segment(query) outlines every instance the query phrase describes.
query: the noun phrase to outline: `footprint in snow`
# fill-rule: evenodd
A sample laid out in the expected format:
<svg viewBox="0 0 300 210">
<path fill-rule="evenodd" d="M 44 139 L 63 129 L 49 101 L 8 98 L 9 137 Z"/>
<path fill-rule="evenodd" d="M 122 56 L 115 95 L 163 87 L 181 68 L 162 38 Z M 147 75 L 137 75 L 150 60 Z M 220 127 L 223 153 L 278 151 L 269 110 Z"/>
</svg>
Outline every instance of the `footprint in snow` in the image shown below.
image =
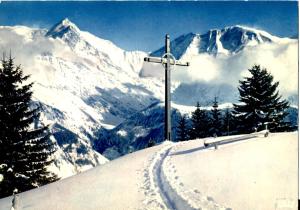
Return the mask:
<svg viewBox="0 0 300 210">
<path fill-rule="evenodd" d="M 214 199 L 212 197 L 208 196 L 207 199 L 208 201 L 212 201 L 213 203 Z"/>
<path fill-rule="evenodd" d="M 147 205 L 149 205 L 155 201 L 151 200 L 147 202 Z"/>
<path fill-rule="evenodd" d="M 194 191 L 195 193 L 200 194 L 200 193 L 196 188 Z"/>
</svg>

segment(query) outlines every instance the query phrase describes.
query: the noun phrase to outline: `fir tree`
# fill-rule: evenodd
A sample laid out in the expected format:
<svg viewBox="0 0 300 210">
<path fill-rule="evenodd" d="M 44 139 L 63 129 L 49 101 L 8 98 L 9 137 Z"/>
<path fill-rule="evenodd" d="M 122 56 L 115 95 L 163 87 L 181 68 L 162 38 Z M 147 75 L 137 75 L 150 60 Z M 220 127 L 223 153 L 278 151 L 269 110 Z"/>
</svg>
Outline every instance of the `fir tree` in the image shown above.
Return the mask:
<svg viewBox="0 0 300 210">
<path fill-rule="evenodd" d="M 46 170 L 46 167 L 53 161 L 48 158 L 54 151 L 53 145 L 49 138 L 49 134 L 48 127 L 43 127 L 38 125 L 39 112 L 37 108 L 30 108 L 32 94 L 31 90 L 33 83 L 25 83 L 29 76 L 24 76 L 20 66 L 15 66 L 12 57 L 8 59 L 3 58 L 2 63 L 2 67 L 0 67 L 0 173 L 2 176 L 2 181 L 0 181 L 0 197 L 10 196 L 16 188 L 20 192 L 25 191 L 52 181 L 56 180 L 56 176 Z"/>
<path fill-rule="evenodd" d="M 181 115 L 183 116 L 180 116 L 178 123 L 176 132 L 177 140 L 179 141 L 183 141 L 188 140 L 188 129 L 186 115 Z"/>
<path fill-rule="evenodd" d="M 147 147 L 151 147 L 155 146 L 155 142 L 151 137 L 148 142 L 148 143 Z"/>
<path fill-rule="evenodd" d="M 249 77 L 245 77 L 243 81 L 239 81 L 240 85 L 239 90 L 240 97 L 239 101 L 243 103 L 239 104 L 234 104 L 234 109 L 233 113 L 238 124 L 238 129 L 242 132 L 248 133 L 254 131 L 259 125 L 263 125 L 265 122 L 269 122 L 269 129 L 274 131 L 280 128 L 284 124 L 284 119 L 287 114 L 286 110 L 289 106 L 287 100 L 282 100 L 277 89 L 280 82 L 273 82 L 273 77 L 266 69 L 262 68 L 258 65 L 254 65 L 249 71 L 252 75 Z"/>
<path fill-rule="evenodd" d="M 207 115 L 205 111 L 201 109 L 200 110 L 200 106 L 199 102 L 197 102 L 196 109 L 192 114 L 191 122 L 192 120 L 192 126 L 190 130 L 190 138 L 193 139 L 199 138 L 203 138 L 208 136 L 208 126 L 209 120 Z"/>
<path fill-rule="evenodd" d="M 222 124 L 221 119 L 221 113 L 219 109 L 218 108 L 218 102 L 216 96 L 213 103 L 213 108 L 211 109 L 211 113 L 210 134 L 214 136 L 220 136 L 221 134 L 221 128 Z"/>
</svg>

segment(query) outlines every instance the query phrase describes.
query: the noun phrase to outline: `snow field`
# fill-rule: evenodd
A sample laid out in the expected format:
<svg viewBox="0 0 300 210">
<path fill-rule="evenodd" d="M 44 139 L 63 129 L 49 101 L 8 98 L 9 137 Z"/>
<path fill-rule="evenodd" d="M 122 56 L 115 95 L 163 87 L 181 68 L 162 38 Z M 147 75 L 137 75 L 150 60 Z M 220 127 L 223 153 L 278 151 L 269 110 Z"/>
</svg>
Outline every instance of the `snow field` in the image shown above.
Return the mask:
<svg viewBox="0 0 300 210">
<path fill-rule="evenodd" d="M 97 209 L 114 210 L 193 210 L 197 209 L 206 210 L 267 210 L 272 209 L 281 210 L 286 209 L 290 210 L 297 209 L 298 151 L 297 132 L 290 133 L 272 133 L 265 139 L 262 134 L 233 136 L 205 139 L 209 142 L 222 141 L 227 143 L 219 144 L 218 149 L 203 146 L 204 139 L 194 140 L 176 143 L 168 142 L 121 157 L 106 164 L 79 174 L 33 190 L 18 194 L 18 208 L 24 210 L 93 210 Z M 10 209 L 12 197 L 0 199 L 0 209 Z"/>
<path fill-rule="evenodd" d="M 156 156 L 165 145 L 164 144 L 130 154 L 122 157 L 103 165 L 94 168 L 76 175 L 36 189 L 25 192 L 18 195 L 20 201 L 19 208 L 23 210 L 96 210 L 126 210 L 130 209 L 134 210 L 143 209 L 158 209 L 157 205 L 144 203 L 145 200 L 151 200 L 150 194 L 146 194 L 146 188 L 145 179 L 149 180 L 150 178 L 145 176 L 144 172 L 149 169 L 150 165 Z M 10 209 L 11 206 L 12 196 L 0 200 L 0 209 Z M 158 204 L 160 199 L 159 195 L 153 198 L 153 200 L 158 200 Z M 161 200 L 160 204 L 164 205 Z"/>
<path fill-rule="evenodd" d="M 172 186 L 173 190 L 177 192 L 180 197 L 187 202 L 190 207 L 191 205 L 191 209 L 199 209 L 203 210 L 207 209 L 214 210 L 220 209 L 225 210 L 230 210 L 230 208 L 226 208 L 216 203 L 212 197 L 206 196 L 202 193 L 201 193 L 199 189 L 195 188 L 186 188 L 183 182 L 182 182 L 180 174 L 177 173 L 177 168 L 173 161 L 173 157 L 170 155 L 166 157 L 166 161 L 164 163 L 163 168 L 165 172 L 167 180 L 170 184 Z M 184 143 L 180 143 L 175 146 L 170 150 L 170 154 L 171 154 L 177 150 L 179 146 L 180 146 L 186 143 L 185 141 Z"/>
<path fill-rule="evenodd" d="M 297 132 L 285 133 L 271 134 L 265 139 L 263 135 L 247 140 L 242 140 L 227 144 L 219 145 L 217 150 L 212 147 L 205 149 L 202 148 L 202 140 L 192 141 L 182 144 L 178 150 L 170 153 L 170 163 L 176 166 L 177 175 L 179 174 L 180 182 L 184 183 L 185 189 L 196 189 L 203 193 L 210 200 L 212 199 L 222 206 L 227 206 L 233 209 L 241 210 L 254 209 L 260 210 L 273 209 L 297 209 L 297 187 L 298 179 L 297 174 L 298 160 L 297 156 L 298 152 L 297 136 Z M 178 182 L 174 182 L 173 186 L 178 186 Z M 182 190 L 177 191 L 182 192 Z"/>
</svg>

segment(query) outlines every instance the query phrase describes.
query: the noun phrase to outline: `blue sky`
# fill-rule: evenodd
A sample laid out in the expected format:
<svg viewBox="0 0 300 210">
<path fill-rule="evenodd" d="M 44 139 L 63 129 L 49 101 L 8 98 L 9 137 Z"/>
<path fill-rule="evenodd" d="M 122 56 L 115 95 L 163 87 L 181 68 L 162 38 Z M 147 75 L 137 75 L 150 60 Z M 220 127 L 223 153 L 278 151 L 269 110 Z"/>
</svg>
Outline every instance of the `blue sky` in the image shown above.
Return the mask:
<svg viewBox="0 0 300 210">
<path fill-rule="evenodd" d="M 198 33 L 204 33 L 208 30 L 214 28 L 222 28 L 226 26 L 240 24 L 265 30 L 272 34 L 283 37 L 298 35 L 298 13 L 297 2 L 235 2 L 230 2 L 226 1 L 220 2 L 134 2 L 119 2 L 2 2 L 0 5 L 0 25 L 24 25 L 44 28 L 48 28 L 67 16 L 73 22 L 82 30 L 88 31 L 102 38 L 108 39 L 112 41 L 120 47 L 127 50 L 135 50 L 152 51 L 162 46 L 164 42 L 164 34 L 169 33 L 172 39 L 183 34 L 191 32 Z"/>
</svg>

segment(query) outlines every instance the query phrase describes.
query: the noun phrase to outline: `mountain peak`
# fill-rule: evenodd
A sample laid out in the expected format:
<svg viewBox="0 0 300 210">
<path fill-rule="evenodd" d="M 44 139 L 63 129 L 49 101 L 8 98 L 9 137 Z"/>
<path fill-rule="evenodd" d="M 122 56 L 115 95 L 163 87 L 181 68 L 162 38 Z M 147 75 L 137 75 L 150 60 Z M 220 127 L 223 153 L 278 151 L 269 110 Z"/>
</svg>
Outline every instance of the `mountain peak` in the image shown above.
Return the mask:
<svg viewBox="0 0 300 210">
<path fill-rule="evenodd" d="M 72 22 L 67 18 L 64 18 L 64 19 L 60 21 L 56 24 L 47 32 L 46 36 L 50 36 L 54 38 L 58 37 L 61 38 L 62 38 L 65 34 L 72 33 L 78 34 L 80 31 L 78 27 Z"/>
<path fill-rule="evenodd" d="M 178 59 L 182 57 L 186 50 L 190 45 L 194 39 L 194 37 L 199 37 L 202 35 L 196 34 L 191 32 L 191 33 L 184 34 L 171 41 L 171 51 L 175 58 Z M 153 52 L 149 55 L 153 56 L 157 56 L 159 57 L 163 55 L 165 51 L 165 47 L 162 47 L 156 51 Z"/>
<path fill-rule="evenodd" d="M 257 28 L 244 25 L 242 25 L 236 24 L 238 25 L 233 25 L 224 27 L 223 29 L 219 29 L 220 31 L 237 30 L 247 32 L 247 31 L 249 32 L 253 32 L 258 34 L 258 33 L 270 36 L 272 36 L 271 34 L 261 29 L 259 29 Z"/>
<path fill-rule="evenodd" d="M 195 55 L 201 53 L 206 53 L 215 55 L 220 54 L 226 54 L 224 55 L 234 54 L 239 52 L 248 46 L 253 46 L 264 43 L 277 42 L 280 38 L 273 36 L 267 32 L 253 28 L 245 26 L 239 25 L 234 25 L 232 26 L 225 27 L 222 29 L 210 29 L 205 33 L 200 35 L 200 34 L 191 33 L 180 36 L 171 42 L 171 51 L 176 58 L 176 59 L 180 59 L 183 55 L 188 54 L 186 53 Z M 164 46 L 158 50 L 151 53 L 152 56 L 161 56 L 164 52 Z"/>
<path fill-rule="evenodd" d="M 72 24 L 70 20 L 67 18 L 63 18 L 65 19 L 61 20 L 61 23 L 64 25 L 68 25 Z"/>
</svg>

